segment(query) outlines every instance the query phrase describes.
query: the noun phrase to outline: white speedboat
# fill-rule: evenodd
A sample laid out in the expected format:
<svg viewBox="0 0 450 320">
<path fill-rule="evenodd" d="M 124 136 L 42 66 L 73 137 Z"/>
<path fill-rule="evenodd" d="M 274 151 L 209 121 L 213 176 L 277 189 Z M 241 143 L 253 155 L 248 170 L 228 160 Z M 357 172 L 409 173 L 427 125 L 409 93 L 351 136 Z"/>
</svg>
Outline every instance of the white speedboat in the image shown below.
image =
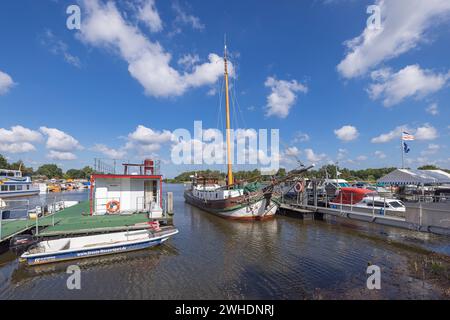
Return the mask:
<svg viewBox="0 0 450 320">
<path fill-rule="evenodd" d="M 29 265 L 36 265 L 76 259 L 107 255 L 138 250 L 161 244 L 170 237 L 178 233 L 177 229 L 173 227 L 160 228 L 158 226 L 155 230 L 145 229 L 132 231 L 111 233 L 61 239 L 41 241 L 33 245 L 24 253 L 20 257 L 20 261 L 25 262 Z"/>
<path fill-rule="evenodd" d="M 32 182 L 30 177 L 23 177 L 21 170 L 12 170 L 0 169 L 0 199 L 3 198 L 19 197 L 36 195 L 40 193 L 39 187 L 35 186 Z"/>
<path fill-rule="evenodd" d="M 335 198 L 332 199 L 329 204 L 331 208 L 355 211 L 366 213 L 371 213 L 384 214 L 388 213 L 393 214 L 397 214 L 404 213 L 406 210 L 404 203 L 398 199 L 382 197 L 372 190 L 359 188 L 349 187 L 351 188 L 341 188 Z"/>
</svg>

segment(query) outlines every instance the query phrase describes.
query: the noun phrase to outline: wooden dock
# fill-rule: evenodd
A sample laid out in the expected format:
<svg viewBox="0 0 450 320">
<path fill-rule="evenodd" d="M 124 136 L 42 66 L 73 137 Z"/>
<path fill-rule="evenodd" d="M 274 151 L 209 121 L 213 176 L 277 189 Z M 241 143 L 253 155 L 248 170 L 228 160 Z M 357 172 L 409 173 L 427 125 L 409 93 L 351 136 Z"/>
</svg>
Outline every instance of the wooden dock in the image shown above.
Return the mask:
<svg viewBox="0 0 450 320">
<path fill-rule="evenodd" d="M 89 216 L 89 202 L 85 201 L 71 207 L 62 210 L 52 215 L 41 218 L 37 221 L 33 219 L 9 220 L 1 220 L 1 227 L 0 243 L 6 242 L 15 235 L 25 233 L 38 231 L 38 235 L 44 237 L 96 233 L 141 229 L 145 226 L 144 224 L 152 220 L 149 218 L 147 213 L 136 213 L 128 215 L 99 215 Z M 157 219 L 160 220 L 169 220 L 169 218 Z"/>
<path fill-rule="evenodd" d="M 279 212 L 283 215 L 305 219 L 309 218 L 312 219 L 314 218 L 316 211 L 317 210 L 306 209 L 292 204 L 282 203 L 279 208 Z"/>
</svg>

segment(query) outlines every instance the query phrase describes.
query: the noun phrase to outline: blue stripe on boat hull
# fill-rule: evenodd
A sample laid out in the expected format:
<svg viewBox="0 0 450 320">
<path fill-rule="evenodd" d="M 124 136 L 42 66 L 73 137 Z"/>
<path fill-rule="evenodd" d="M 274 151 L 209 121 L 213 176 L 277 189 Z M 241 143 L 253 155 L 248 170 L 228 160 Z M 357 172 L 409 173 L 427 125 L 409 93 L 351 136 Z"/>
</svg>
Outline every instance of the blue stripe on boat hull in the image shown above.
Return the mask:
<svg viewBox="0 0 450 320">
<path fill-rule="evenodd" d="M 160 244 L 168 238 L 161 238 L 163 239 L 150 240 L 143 242 L 133 244 L 125 245 L 121 245 L 105 248 L 107 249 L 96 249 L 82 250 L 71 252 L 56 254 L 42 255 L 38 257 L 33 257 L 25 258 L 26 262 L 30 265 L 34 265 L 50 263 L 68 260 L 85 258 L 120 253 L 131 251 L 139 250 L 154 246 Z"/>
</svg>

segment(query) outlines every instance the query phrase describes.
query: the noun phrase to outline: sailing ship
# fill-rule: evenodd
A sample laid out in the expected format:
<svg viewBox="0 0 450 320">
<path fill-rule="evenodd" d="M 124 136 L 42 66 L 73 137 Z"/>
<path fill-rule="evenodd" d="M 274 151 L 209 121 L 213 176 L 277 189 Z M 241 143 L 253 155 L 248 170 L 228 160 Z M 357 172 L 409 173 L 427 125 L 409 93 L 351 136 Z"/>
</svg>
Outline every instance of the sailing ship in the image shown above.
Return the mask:
<svg viewBox="0 0 450 320">
<path fill-rule="evenodd" d="M 231 160 L 230 127 L 230 114 L 229 91 L 228 69 L 227 62 L 227 48 L 225 44 L 224 57 L 224 74 L 225 92 L 226 118 L 227 166 L 226 186 L 219 185 L 218 180 L 210 177 L 202 177 L 194 176 L 189 189 L 185 190 L 184 197 L 186 202 L 205 211 L 225 218 L 239 220 L 261 220 L 273 217 L 277 210 L 280 204 L 279 197 L 274 196 L 274 187 L 281 181 L 273 181 L 263 187 L 257 187 L 255 182 L 245 185 L 239 184 L 234 182 Z M 301 170 L 301 172 L 309 169 L 309 168 Z"/>
</svg>

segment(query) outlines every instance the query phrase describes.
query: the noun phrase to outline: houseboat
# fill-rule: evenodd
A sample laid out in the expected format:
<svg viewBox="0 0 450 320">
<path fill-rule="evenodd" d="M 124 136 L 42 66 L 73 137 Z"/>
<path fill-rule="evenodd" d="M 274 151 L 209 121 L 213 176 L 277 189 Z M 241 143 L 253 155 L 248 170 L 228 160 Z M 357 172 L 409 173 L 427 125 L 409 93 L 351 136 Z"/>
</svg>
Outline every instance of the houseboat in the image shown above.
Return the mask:
<svg viewBox="0 0 450 320">
<path fill-rule="evenodd" d="M 148 212 L 151 218 L 161 218 L 163 214 L 162 181 L 162 176 L 159 172 L 159 162 L 147 158 L 143 163 L 136 164 L 128 163 L 123 164 L 124 170 L 122 174 L 114 173 L 96 173 L 91 175 L 90 184 L 90 215 L 119 214 L 130 214 L 138 212 Z"/>
<path fill-rule="evenodd" d="M 23 177 L 21 170 L 14 170 L 0 169 L 0 199 L 18 197 L 31 196 L 39 194 L 40 190 L 38 186 L 33 185 L 32 181 L 30 177 Z"/>
</svg>

